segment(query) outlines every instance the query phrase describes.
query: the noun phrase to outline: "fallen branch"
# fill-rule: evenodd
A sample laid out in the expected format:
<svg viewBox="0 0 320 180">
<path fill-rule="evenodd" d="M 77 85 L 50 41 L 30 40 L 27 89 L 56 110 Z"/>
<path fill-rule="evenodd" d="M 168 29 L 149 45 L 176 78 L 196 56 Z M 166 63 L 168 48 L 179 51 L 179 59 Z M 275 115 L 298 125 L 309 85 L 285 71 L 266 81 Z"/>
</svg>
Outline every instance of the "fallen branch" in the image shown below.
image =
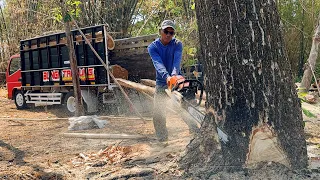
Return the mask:
<svg viewBox="0 0 320 180">
<path fill-rule="evenodd" d="M 49 118 L 45 119 L 47 118 L 40 119 L 42 118 L 37 119 L 29 118 L 20 118 L 0 117 L 0 122 L 1 120 L 6 121 L 51 121 L 68 120 L 69 118 L 70 117 L 66 118 Z M 134 117 L 117 116 L 98 116 L 98 119 L 117 119 L 134 120 L 139 120 L 142 118 Z M 152 121 L 152 119 L 144 119 L 148 121 Z"/>
<path fill-rule="evenodd" d="M 67 120 L 70 118 L 50 118 L 44 119 L 46 118 L 41 119 L 37 119 L 21 118 L 0 118 L 0 120 L 9 121 L 54 121 L 63 120 Z"/>
</svg>

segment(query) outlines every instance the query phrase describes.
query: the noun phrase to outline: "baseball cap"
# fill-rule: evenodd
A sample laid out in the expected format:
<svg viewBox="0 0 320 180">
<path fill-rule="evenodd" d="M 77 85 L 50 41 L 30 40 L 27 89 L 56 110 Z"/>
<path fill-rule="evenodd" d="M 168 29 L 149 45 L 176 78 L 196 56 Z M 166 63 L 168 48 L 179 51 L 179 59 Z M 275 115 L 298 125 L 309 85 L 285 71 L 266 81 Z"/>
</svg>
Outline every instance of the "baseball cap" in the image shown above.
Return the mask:
<svg viewBox="0 0 320 180">
<path fill-rule="evenodd" d="M 175 31 L 175 23 L 171 20 L 164 20 L 161 24 L 161 29 L 165 29 L 169 27 L 173 28 Z"/>
</svg>

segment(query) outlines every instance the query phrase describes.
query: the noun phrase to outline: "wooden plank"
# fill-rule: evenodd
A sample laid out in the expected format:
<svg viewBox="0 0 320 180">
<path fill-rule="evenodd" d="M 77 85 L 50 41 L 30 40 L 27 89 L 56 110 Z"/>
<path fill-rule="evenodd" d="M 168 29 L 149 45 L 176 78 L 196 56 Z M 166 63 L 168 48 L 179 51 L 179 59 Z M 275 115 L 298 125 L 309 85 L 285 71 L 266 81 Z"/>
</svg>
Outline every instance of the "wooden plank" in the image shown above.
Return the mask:
<svg viewBox="0 0 320 180">
<path fill-rule="evenodd" d="M 151 35 L 141 36 L 128 38 L 120 39 L 116 39 L 114 40 L 116 44 L 116 46 L 119 45 L 128 43 L 138 41 L 149 40 L 153 40 L 151 39 L 155 40 L 159 35 L 158 34 L 155 34 Z"/>
<path fill-rule="evenodd" d="M 125 45 L 117 45 L 117 43 L 114 49 L 116 50 L 123 49 L 127 49 L 141 47 L 145 47 L 145 48 L 152 43 L 149 41 L 145 41 L 147 42 L 142 42 L 132 43 Z"/>
<path fill-rule="evenodd" d="M 148 55 L 148 51 L 146 47 L 142 47 L 144 48 L 127 49 L 123 50 L 115 50 L 111 52 L 111 58 L 114 57 L 120 57 L 135 56 L 144 54 L 149 56 L 147 57 L 150 58 L 149 53 Z"/>
<path fill-rule="evenodd" d="M 147 71 L 150 70 L 154 69 L 154 66 L 153 65 L 148 63 L 148 61 L 133 61 L 127 62 L 129 61 L 115 61 L 109 64 L 113 65 L 115 64 L 119 65 L 124 68 L 128 70 L 130 75 L 131 72 L 130 71 L 134 69 Z M 139 66 L 137 67 L 131 67 L 133 66 Z M 142 69 L 144 68 L 149 68 L 147 69 Z"/>
<path fill-rule="evenodd" d="M 141 43 L 146 42 L 150 42 L 150 43 L 154 41 L 154 39 L 148 39 L 144 40 L 137 41 L 123 42 L 119 42 L 118 41 L 117 46 L 121 46 L 133 44 Z"/>
<path fill-rule="evenodd" d="M 95 139 L 139 139 L 146 138 L 146 137 L 141 135 L 137 135 L 119 134 L 96 134 L 78 133 L 63 133 L 64 138 L 65 137 L 76 138 Z"/>
<path fill-rule="evenodd" d="M 150 54 L 138 54 L 140 55 L 130 56 L 120 56 L 122 57 L 117 56 L 113 56 L 110 61 L 116 62 L 119 61 L 119 62 L 124 61 L 137 61 L 146 62 L 150 62 L 151 65 L 152 63 L 151 59 L 149 55 Z"/>
</svg>

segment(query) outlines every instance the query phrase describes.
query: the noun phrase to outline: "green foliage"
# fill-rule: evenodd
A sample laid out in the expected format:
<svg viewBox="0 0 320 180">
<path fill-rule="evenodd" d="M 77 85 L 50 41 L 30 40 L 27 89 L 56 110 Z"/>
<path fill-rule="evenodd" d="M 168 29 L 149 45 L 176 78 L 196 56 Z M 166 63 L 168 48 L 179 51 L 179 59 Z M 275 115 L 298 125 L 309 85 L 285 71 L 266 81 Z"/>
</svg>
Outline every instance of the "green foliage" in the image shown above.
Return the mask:
<svg viewBox="0 0 320 180">
<path fill-rule="evenodd" d="M 303 71 L 303 65 L 308 59 L 311 47 L 312 39 L 317 21 L 317 18 L 320 12 L 320 1 L 316 1 L 288 0 L 278 0 L 278 8 L 283 24 L 284 36 L 288 57 L 291 64 L 292 71 L 296 79 L 300 79 L 302 75 Z M 318 78 L 320 74 L 320 70 L 319 65 L 317 65 L 316 74 Z"/>
<path fill-rule="evenodd" d="M 306 89 L 302 90 L 303 89 L 298 89 L 298 97 L 301 101 L 305 102 L 305 97 L 308 93 L 305 91 L 304 90 Z"/>
<path fill-rule="evenodd" d="M 52 9 L 52 10 L 54 17 L 57 22 L 61 22 L 63 18 L 61 11 L 61 10 L 60 6 L 59 8 L 57 7 L 55 8 Z"/>
<path fill-rule="evenodd" d="M 81 5 L 81 1 L 77 0 L 67 0 L 65 3 L 66 6 L 67 4 L 67 9 L 68 13 L 63 17 L 61 9 L 61 7 L 57 7 L 52 10 L 56 21 L 61 22 L 63 20 L 65 22 L 69 22 L 71 21 L 71 17 L 69 16 L 79 17 L 81 12 L 80 5 Z"/>
<path fill-rule="evenodd" d="M 311 118 L 316 118 L 317 116 L 312 113 L 304 108 L 302 108 L 303 113 L 308 117 Z"/>
<path fill-rule="evenodd" d="M 80 5 L 81 5 L 81 1 L 79 0 L 67 0 L 66 3 L 68 5 L 69 9 L 69 14 L 76 17 L 79 17 L 81 12 Z"/>
<path fill-rule="evenodd" d="M 195 3 L 194 3 L 191 5 L 191 9 L 194 10 L 195 10 Z"/>
<path fill-rule="evenodd" d="M 170 19 L 176 21 L 176 38 L 182 41 L 184 47 L 183 54 L 183 59 L 182 66 L 188 66 L 194 64 L 198 61 L 198 54 L 197 56 L 199 44 L 198 36 L 197 23 L 195 15 L 195 4 L 194 0 L 164 0 L 160 1 L 148 0 L 140 0 L 133 18 L 133 23 L 131 31 L 132 36 L 153 34 L 158 33 L 160 23 L 166 19 Z"/>
</svg>

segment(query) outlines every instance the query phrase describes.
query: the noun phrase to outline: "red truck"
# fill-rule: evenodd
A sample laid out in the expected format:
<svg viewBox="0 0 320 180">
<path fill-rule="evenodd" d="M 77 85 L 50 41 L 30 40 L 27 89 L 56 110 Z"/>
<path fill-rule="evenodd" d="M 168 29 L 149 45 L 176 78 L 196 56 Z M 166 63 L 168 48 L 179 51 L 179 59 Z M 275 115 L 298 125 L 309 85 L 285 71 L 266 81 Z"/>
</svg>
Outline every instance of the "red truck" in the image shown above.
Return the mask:
<svg viewBox="0 0 320 180">
<path fill-rule="evenodd" d="M 66 110 L 71 114 L 75 112 L 75 100 L 73 94 L 73 86 L 68 52 L 66 44 L 65 32 L 32 38 L 20 41 L 20 54 L 12 56 L 9 61 L 6 76 L 8 95 L 8 99 L 14 99 L 17 109 L 23 109 L 29 107 L 27 105 L 42 104 L 48 105 L 59 104 L 65 105 Z M 119 39 L 114 40 L 115 46 L 111 51 L 107 47 L 107 33 L 105 25 L 99 25 L 81 29 L 100 56 L 106 63 L 111 71 L 117 71 L 116 77 L 125 78 L 138 82 L 141 78 L 154 79 L 155 75 L 154 69 L 146 48 L 158 35 L 153 35 L 129 38 Z M 117 97 L 117 87 L 107 74 L 106 70 L 77 30 L 72 31 L 74 45 L 79 73 L 80 85 L 87 112 L 96 112 L 101 104 L 113 106 L 120 103 Z"/>
</svg>

